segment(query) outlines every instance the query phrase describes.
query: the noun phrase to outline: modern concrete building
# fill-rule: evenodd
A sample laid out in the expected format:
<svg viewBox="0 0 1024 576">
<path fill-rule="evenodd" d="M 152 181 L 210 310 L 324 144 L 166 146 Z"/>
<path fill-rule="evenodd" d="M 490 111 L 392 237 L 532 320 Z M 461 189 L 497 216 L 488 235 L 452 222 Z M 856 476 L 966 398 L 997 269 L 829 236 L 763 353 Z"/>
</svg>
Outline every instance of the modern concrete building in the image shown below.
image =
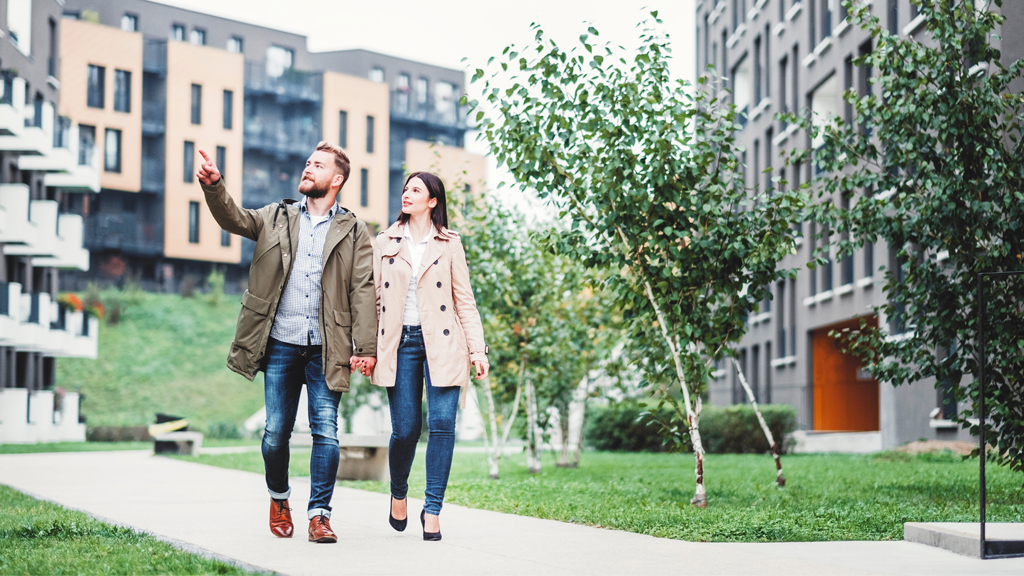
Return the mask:
<svg viewBox="0 0 1024 576">
<path fill-rule="evenodd" d="M 54 0 L 13 0 L 0 4 L 0 443 L 63 440 L 84 440 L 84 425 L 79 423 L 78 394 L 53 390 L 55 357 L 96 357 L 97 319 L 57 303 L 61 270 L 88 270 L 90 254 L 82 248 L 83 224 L 81 216 L 69 213 L 67 207 L 83 194 L 99 190 L 99 171 L 92 154 L 92 140 L 86 140 L 59 112 L 63 79 L 59 71 L 61 2 Z"/>
<path fill-rule="evenodd" d="M 341 193 L 341 203 L 376 228 L 386 227 L 397 214 L 406 165 L 406 143 L 411 140 L 438 142 L 454 155 L 464 154 L 465 113 L 457 103 L 463 92 L 464 73 L 360 50 L 309 53 L 303 36 L 143 0 L 67 0 L 64 10 L 64 73 L 83 77 L 100 69 L 117 75 L 132 74 L 132 111 L 125 113 L 107 106 L 90 106 L 88 85 L 78 81 L 66 113 L 74 125 L 93 126 L 96 135 L 108 133 L 102 117 L 120 121 L 122 158 L 119 172 L 110 174 L 105 165 L 101 193 L 76 208 L 87 219 L 86 243 L 93 252 L 93 271 L 74 278 L 80 284 L 91 278 L 111 280 L 130 272 L 148 289 L 173 290 L 186 275 L 200 282 L 214 265 L 228 274 L 228 290 L 239 290 L 246 277 L 254 243 L 221 232 L 204 206 L 199 187 L 192 179 L 195 151 L 206 146 L 225 174 L 230 192 L 248 209 L 298 196 L 297 187 L 306 159 L 320 139 L 337 143 L 346 149 L 351 161 L 351 174 Z M 125 121 L 141 114 L 142 121 L 129 127 Z M 471 180 L 483 182 L 482 170 Z"/>
<path fill-rule="evenodd" d="M 855 255 L 812 270 L 806 268 L 814 247 L 815 225 L 807 224 L 796 254 L 787 258 L 781 265 L 800 270 L 796 279 L 781 281 L 772 287 L 773 295 L 749 321 L 749 330 L 739 344 L 740 362 L 760 402 L 792 404 L 797 410 L 800 429 L 813 432 L 862 432 L 861 436 L 847 436 L 851 446 L 883 448 L 922 438 L 969 440 L 950 420 L 958 408 L 945 390 L 928 381 L 897 387 L 872 379 L 855 358 L 842 353 L 828 331 L 858 325 L 862 318 L 887 328 L 895 338 L 904 330 L 899 318 L 875 318 L 872 309 L 883 302 L 881 265 L 891 269 L 896 253 L 883 244 L 867 245 Z M 809 109 L 818 122 L 833 114 L 851 122 L 853 111 L 841 98 L 847 88 L 867 94 L 871 70 L 852 65 L 855 58 L 873 50 L 873 38 L 851 25 L 839 0 L 702 0 L 697 2 L 697 70 L 712 65 L 733 92 L 733 101 L 746 115 L 738 143 L 744 147 L 742 159 L 747 168 L 747 186 L 769 189 L 772 175 L 761 172 L 769 167 L 795 187 L 816 177 L 811 165 L 784 167 L 780 154 L 787 149 L 818 147 L 805 133 L 774 119 L 775 113 Z M 892 34 L 923 36 L 925 19 L 909 0 L 873 0 L 870 10 Z M 733 368 L 718 371 L 710 390 L 710 402 L 721 405 L 746 401 Z M 1024 56 L 1024 46 L 1012 37 L 1002 40 L 1007 62 Z M 1005 2 L 1004 11 L 1010 22 L 1024 23 L 1024 2 Z M 849 203 L 838 196 L 832 202 Z"/>
</svg>

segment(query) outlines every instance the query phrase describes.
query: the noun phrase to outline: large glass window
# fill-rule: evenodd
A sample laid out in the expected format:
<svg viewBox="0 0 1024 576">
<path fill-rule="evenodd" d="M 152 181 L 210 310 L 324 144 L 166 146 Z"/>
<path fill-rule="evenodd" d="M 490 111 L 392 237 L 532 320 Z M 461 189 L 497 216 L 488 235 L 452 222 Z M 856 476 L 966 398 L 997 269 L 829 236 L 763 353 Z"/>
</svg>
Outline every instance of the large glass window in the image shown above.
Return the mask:
<svg viewBox="0 0 1024 576">
<path fill-rule="evenodd" d="M 400 73 L 397 78 L 395 91 L 396 95 L 396 106 L 398 110 L 405 112 L 409 111 L 410 85 L 410 76 L 405 73 Z"/>
<path fill-rule="evenodd" d="M 347 111 L 339 111 L 339 146 L 343 148 L 347 148 L 348 125 L 347 124 Z"/>
<path fill-rule="evenodd" d="M 384 69 L 380 67 L 373 67 L 370 71 L 368 76 L 371 81 L 376 82 L 384 82 Z"/>
<path fill-rule="evenodd" d="M 20 52 L 27 56 L 31 56 L 32 34 L 32 0 L 7 0 L 7 31 L 9 39 Z"/>
<path fill-rule="evenodd" d="M 732 80 L 733 101 L 736 107 L 737 116 L 737 122 L 745 127 L 750 112 L 751 88 L 751 76 L 750 65 L 748 58 L 744 57 L 740 61 L 733 69 Z"/>
<path fill-rule="evenodd" d="M 233 36 L 227 41 L 227 51 L 234 53 L 242 53 L 244 44 L 243 45 L 243 40 L 241 37 Z"/>
<path fill-rule="evenodd" d="M 195 152 L 194 143 L 190 141 L 185 141 L 183 149 L 183 181 L 187 183 L 192 183 L 194 176 L 194 162 Z"/>
<path fill-rule="evenodd" d="M 824 145 L 824 129 L 829 126 L 834 125 L 835 120 L 841 112 L 840 103 L 840 91 L 839 80 L 837 74 L 832 74 L 829 78 L 820 84 L 812 93 L 810 97 L 810 105 L 812 117 L 812 123 L 815 128 L 819 128 L 818 133 L 812 140 L 812 148 L 817 151 Z M 815 176 L 820 176 L 822 169 L 817 160 L 814 165 Z"/>
<path fill-rule="evenodd" d="M 361 180 L 360 187 L 360 206 L 364 207 L 368 207 L 368 169 L 363 168 L 360 172 Z"/>
<path fill-rule="evenodd" d="M 79 124 L 79 165 L 84 165 L 89 166 L 93 165 L 95 146 L 95 126 Z"/>
<path fill-rule="evenodd" d="M 115 111 L 124 112 L 130 112 L 131 102 L 131 72 L 122 70 L 115 70 L 114 100 L 113 105 Z"/>
<path fill-rule="evenodd" d="M 417 106 L 422 106 L 427 103 L 429 82 L 427 78 L 423 77 L 417 78 L 415 94 L 416 102 Z"/>
<path fill-rule="evenodd" d="M 202 29 L 198 28 L 194 28 L 191 32 L 190 37 L 190 42 L 195 45 L 206 45 L 206 31 Z"/>
<path fill-rule="evenodd" d="M 202 88 L 199 84 L 191 84 L 191 123 L 196 125 L 201 124 L 201 110 Z"/>
<path fill-rule="evenodd" d="M 457 87 L 449 82 L 437 82 L 435 85 L 435 110 L 441 117 L 442 121 L 449 123 L 455 123 L 457 104 L 456 95 Z"/>
<path fill-rule="evenodd" d="M 277 78 L 282 75 L 284 71 L 292 68 L 294 64 L 294 51 L 290 49 L 274 45 L 267 48 L 266 71 L 268 76 Z"/>
<path fill-rule="evenodd" d="M 126 13 L 121 18 L 120 26 L 122 30 L 130 32 L 134 32 L 138 31 L 138 16 L 134 14 Z"/>
<path fill-rule="evenodd" d="M 223 90 L 223 118 L 222 125 L 225 130 L 231 130 L 233 126 L 233 91 L 229 90 Z"/>
<path fill-rule="evenodd" d="M 199 202 L 195 201 L 189 201 L 188 224 L 188 242 L 195 244 L 199 243 L 199 221 L 200 209 Z"/>
<path fill-rule="evenodd" d="M 374 127 L 375 123 L 374 118 L 371 114 L 366 117 L 366 153 L 374 153 Z"/>
<path fill-rule="evenodd" d="M 122 134 L 121 130 L 109 128 L 105 130 L 104 157 L 104 171 L 109 172 L 121 173 L 121 150 Z"/>
<path fill-rule="evenodd" d="M 88 65 L 87 88 L 87 106 L 95 108 L 104 108 L 105 84 L 105 67 L 93 65 Z"/>
<path fill-rule="evenodd" d="M 172 40 L 183 41 L 185 40 L 185 35 L 186 29 L 184 25 L 180 24 L 172 24 L 171 28 L 170 37 Z"/>
</svg>

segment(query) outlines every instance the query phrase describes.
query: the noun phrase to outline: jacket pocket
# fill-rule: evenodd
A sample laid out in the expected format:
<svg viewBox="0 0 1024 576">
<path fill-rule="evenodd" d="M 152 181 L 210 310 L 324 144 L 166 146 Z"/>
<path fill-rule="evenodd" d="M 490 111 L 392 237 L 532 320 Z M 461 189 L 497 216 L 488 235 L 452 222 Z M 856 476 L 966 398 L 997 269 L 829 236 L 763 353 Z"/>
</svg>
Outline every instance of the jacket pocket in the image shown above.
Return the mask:
<svg viewBox="0 0 1024 576">
<path fill-rule="evenodd" d="M 242 306 L 236 328 L 235 345 L 250 352 L 257 352 L 267 319 L 271 303 L 268 301 L 258 297 L 247 290 L 243 294 L 241 301 Z"/>
<path fill-rule="evenodd" d="M 347 368 L 352 352 L 351 321 L 351 316 L 349 312 L 334 310 L 334 323 L 331 342 L 335 343 L 335 351 L 331 353 L 334 363 L 338 365 L 343 365 Z"/>
</svg>

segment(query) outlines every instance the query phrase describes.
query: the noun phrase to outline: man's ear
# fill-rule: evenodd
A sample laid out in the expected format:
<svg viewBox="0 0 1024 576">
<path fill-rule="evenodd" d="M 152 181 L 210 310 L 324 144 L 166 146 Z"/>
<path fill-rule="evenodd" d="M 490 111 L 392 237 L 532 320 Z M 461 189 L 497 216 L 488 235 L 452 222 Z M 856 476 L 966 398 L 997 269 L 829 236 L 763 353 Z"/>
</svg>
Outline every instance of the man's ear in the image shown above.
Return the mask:
<svg viewBox="0 0 1024 576">
<path fill-rule="evenodd" d="M 337 187 L 340 189 L 343 184 L 345 180 L 344 175 L 339 173 L 334 176 L 332 180 L 332 187 Z"/>
</svg>

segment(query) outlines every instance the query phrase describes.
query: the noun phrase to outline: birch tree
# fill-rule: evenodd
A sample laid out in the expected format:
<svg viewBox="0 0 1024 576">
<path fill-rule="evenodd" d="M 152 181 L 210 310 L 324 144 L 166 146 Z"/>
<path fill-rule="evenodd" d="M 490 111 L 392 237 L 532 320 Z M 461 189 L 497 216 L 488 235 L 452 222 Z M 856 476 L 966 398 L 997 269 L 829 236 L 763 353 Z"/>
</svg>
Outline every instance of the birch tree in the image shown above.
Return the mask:
<svg viewBox="0 0 1024 576">
<path fill-rule="evenodd" d="M 524 47 L 509 46 L 472 80 L 482 84 L 483 100 L 470 102 L 491 151 L 512 173 L 521 188 L 534 190 L 572 224 L 558 241 L 559 252 L 590 267 L 614 270 L 608 284 L 629 323 L 631 336 L 645 352 L 642 362 L 646 378 L 664 398 L 672 399 L 671 389 L 682 393 L 682 403 L 672 401 L 694 448 L 695 472 L 694 506 L 707 507 L 703 450 L 699 429 L 701 396 L 706 390 L 711 362 L 722 358 L 744 332 L 746 315 L 766 296 L 768 284 L 791 272 L 775 270 L 780 259 L 794 248 L 792 225 L 803 203 L 799 192 L 789 191 L 751 198 L 742 180 L 735 139 L 739 120 L 734 106 L 669 76 L 670 44 L 660 30 L 656 12 L 644 23 L 637 52 L 592 43 L 599 33 L 592 27 L 566 52 L 534 25 L 535 41 Z"/>
</svg>

